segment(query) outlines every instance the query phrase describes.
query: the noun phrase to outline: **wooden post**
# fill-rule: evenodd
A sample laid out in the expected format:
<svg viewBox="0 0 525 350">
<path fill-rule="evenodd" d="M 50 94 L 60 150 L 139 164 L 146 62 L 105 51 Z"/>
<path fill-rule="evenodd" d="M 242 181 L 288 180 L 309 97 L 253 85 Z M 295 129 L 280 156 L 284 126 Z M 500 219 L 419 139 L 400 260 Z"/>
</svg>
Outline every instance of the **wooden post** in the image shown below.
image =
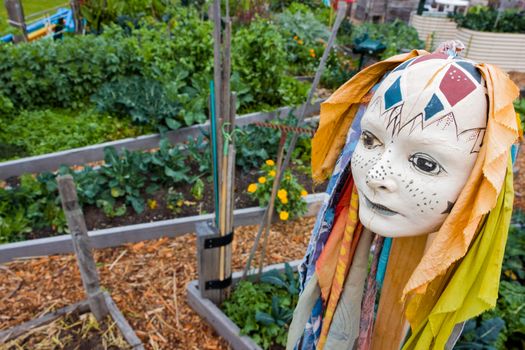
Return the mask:
<svg viewBox="0 0 525 350">
<path fill-rule="evenodd" d="M 81 14 L 81 10 L 80 1 L 78 0 L 70 0 L 70 5 L 72 12 L 74 20 L 75 28 L 75 33 L 78 34 L 82 34 L 83 32 L 83 23 Z"/>
<path fill-rule="evenodd" d="M 108 310 L 105 301 L 103 293 L 100 288 L 99 279 L 94 259 L 91 252 L 91 247 L 87 229 L 82 211 L 78 203 L 78 198 L 74 182 L 71 175 L 67 175 L 57 177 L 58 186 L 60 194 L 62 205 L 71 235 L 73 246 L 77 259 L 83 284 L 87 294 L 90 307 L 92 312 L 98 321 L 102 321 L 108 314 Z"/>
<path fill-rule="evenodd" d="M 208 241 L 210 239 L 218 238 L 220 236 L 217 228 L 212 223 L 208 222 L 206 223 L 200 223 L 196 224 L 197 244 L 198 275 L 199 285 L 199 289 L 202 297 L 211 300 L 214 304 L 219 304 L 221 301 L 221 289 L 212 289 L 207 282 L 219 280 L 219 260 L 220 248 L 209 248 Z"/>
<path fill-rule="evenodd" d="M 22 36 L 18 35 L 14 35 L 14 42 L 17 43 L 23 41 L 28 41 L 27 31 L 26 26 L 24 13 L 21 1 L 19 0 L 3 0 L 7 11 L 8 19 L 8 23 L 12 26 L 22 31 Z"/>
</svg>

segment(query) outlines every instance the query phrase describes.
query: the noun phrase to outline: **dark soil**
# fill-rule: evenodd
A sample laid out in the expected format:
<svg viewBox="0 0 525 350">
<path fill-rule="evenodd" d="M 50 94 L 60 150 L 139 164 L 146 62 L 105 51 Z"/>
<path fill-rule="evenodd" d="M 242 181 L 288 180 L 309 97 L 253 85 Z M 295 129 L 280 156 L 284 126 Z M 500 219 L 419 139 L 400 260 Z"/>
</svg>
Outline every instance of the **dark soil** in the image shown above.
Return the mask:
<svg viewBox="0 0 525 350">
<path fill-rule="evenodd" d="M 145 211 L 138 215 L 129 204 L 127 208 L 125 215 L 111 218 L 106 216 L 102 209 L 92 206 L 85 206 L 83 210 L 88 230 L 95 230 L 171 219 L 190 216 L 206 214 L 214 212 L 213 184 L 204 180 L 205 186 L 202 200 L 196 200 L 191 193 L 191 186 L 187 184 L 182 186 L 173 186 L 176 191 L 181 192 L 184 198 L 184 205 L 175 212 L 168 208 L 166 201 L 167 188 L 162 188 L 158 191 L 150 195 L 144 194 L 143 199 L 156 201 L 156 208 L 152 208 L 147 205 Z M 237 169 L 235 177 L 235 208 L 239 209 L 258 206 L 257 201 L 251 199 L 248 195 L 246 190 L 249 184 L 256 182 L 260 174 L 254 170 L 246 172 Z M 304 173 L 295 169 L 293 172 L 308 193 L 317 193 L 325 191 L 328 182 L 314 186 L 310 175 Z M 26 235 L 27 239 L 33 239 L 47 237 L 56 235 L 52 227 L 40 229 L 35 229 Z"/>
</svg>

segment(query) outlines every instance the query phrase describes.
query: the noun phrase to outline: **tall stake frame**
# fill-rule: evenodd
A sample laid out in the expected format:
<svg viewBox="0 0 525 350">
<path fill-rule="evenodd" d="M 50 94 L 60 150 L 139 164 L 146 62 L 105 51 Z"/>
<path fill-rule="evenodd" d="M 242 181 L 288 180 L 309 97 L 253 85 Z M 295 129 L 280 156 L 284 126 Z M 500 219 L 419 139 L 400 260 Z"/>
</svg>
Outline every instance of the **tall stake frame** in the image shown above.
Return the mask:
<svg viewBox="0 0 525 350">
<path fill-rule="evenodd" d="M 228 3 L 226 0 L 225 17 L 221 18 L 221 0 L 214 0 L 212 7 L 212 16 L 214 24 L 213 36 L 214 40 L 214 78 L 211 83 L 210 112 L 211 143 L 213 159 L 213 169 L 215 200 L 215 219 L 213 223 L 197 226 L 199 275 L 199 288 L 202 296 L 218 304 L 229 296 L 231 281 L 231 243 L 233 239 L 233 226 L 235 163 L 235 148 L 234 139 L 236 108 L 236 96 L 231 93 L 230 85 L 231 67 L 231 22 Z"/>
</svg>

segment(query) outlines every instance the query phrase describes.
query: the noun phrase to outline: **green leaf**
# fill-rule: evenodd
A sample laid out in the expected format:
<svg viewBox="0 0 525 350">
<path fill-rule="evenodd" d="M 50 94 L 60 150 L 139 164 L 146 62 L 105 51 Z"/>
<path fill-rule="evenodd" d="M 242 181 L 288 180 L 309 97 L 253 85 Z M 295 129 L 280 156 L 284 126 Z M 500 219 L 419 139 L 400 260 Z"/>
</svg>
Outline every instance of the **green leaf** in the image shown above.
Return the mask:
<svg viewBox="0 0 525 350">
<path fill-rule="evenodd" d="M 273 317 L 267 313 L 259 311 L 257 311 L 255 315 L 255 317 L 256 321 L 266 326 L 268 326 L 275 323 L 275 321 Z"/>
</svg>

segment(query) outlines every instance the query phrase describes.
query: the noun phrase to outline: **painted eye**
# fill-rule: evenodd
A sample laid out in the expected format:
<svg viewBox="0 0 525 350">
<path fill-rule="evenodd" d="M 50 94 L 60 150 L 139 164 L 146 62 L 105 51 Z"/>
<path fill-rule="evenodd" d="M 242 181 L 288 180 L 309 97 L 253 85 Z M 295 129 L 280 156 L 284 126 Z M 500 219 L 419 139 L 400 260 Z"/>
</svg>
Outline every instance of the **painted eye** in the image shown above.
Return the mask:
<svg viewBox="0 0 525 350">
<path fill-rule="evenodd" d="M 366 130 L 363 130 L 361 135 L 361 139 L 365 148 L 370 149 L 374 149 L 383 145 L 375 135 L 370 132 Z"/>
<path fill-rule="evenodd" d="M 445 171 L 443 167 L 433 158 L 427 154 L 421 153 L 416 153 L 409 158 L 409 160 L 416 169 L 426 174 L 433 175 L 438 175 Z"/>
</svg>

